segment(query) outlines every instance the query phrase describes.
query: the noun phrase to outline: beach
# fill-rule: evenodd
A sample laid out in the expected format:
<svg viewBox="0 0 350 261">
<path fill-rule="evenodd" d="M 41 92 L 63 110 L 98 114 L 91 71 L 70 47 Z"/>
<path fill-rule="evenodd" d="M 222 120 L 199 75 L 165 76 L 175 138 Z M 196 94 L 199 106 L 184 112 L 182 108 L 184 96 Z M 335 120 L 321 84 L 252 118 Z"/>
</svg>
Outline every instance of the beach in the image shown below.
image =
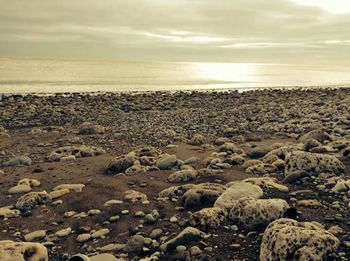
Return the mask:
<svg viewBox="0 0 350 261">
<path fill-rule="evenodd" d="M 98 92 L 94 93 L 2 94 L 0 100 L 0 217 L 2 218 L 0 240 L 24 241 L 41 243 L 33 246 L 34 252 L 44 245 L 48 250 L 50 260 L 65 260 L 77 253 L 92 255 L 100 253 L 111 253 L 121 260 L 260 260 L 276 255 L 298 257 L 307 257 L 309 249 L 316 243 L 317 255 L 328 260 L 350 260 L 350 218 L 348 214 L 350 206 L 350 88 L 296 88 L 292 89 L 264 89 L 252 91 L 187 91 L 126 93 Z M 280 225 L 288 228 L 283 236 L 270 224 L 283 218 L 297 220 L 292 224 L 285 220 Z M 289 239 L 299 242 L 300 249 L 291 249 Z M 304 233 L 311 233 L 316 242 L 306 241 Z M 266 230 L 280 239 L 275 244 Z"/>
</svg>

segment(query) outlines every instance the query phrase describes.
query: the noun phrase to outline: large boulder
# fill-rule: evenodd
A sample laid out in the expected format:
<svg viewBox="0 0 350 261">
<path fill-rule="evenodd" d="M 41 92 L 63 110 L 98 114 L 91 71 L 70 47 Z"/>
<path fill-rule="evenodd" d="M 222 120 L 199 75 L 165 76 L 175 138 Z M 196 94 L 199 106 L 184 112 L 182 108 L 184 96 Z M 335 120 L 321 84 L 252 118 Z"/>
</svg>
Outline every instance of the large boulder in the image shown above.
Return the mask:
<svg viewBox="0 0 350 261">
<path fill-rule="evenodd" d="M 27 242 L 16 242 L 8 240 L 0 241 L 0 260 L 3 261 L 48 261 L 48 253 L 46 247 L 41 244 L 37 243 Z"/>
<path fill-rule="evenodd" d="M 301 222 L 291 219 L 286 219 L 279 219 L 271 223 L 266 229 L 263 236 L 260 251 L 260 260 L 263 261 L 292 260 L 328 260 L 327 256 L 335 252 L 339 246 L 340 242 L 335 236 L 321 227 L 311 222 Z"/>
<path fill-rule="evenodd" d="M 281 199 L 258 199 L 247 197 L 239 199 L 235 202 L 229 214 L 229 218 L 242 226 L 247 229 L 252 229 L 264 227 L 272 221 L 283 217 L 285 212 L 290 208 L 288 204 L 285 200 Z"/>
<path fill-rule="evenodd" d="M 245 182 L 234 182 L 231 186 L 220 195 L 215 202 L 214 207 L 218 207 L 224 209 L 229 210 L 235 205 L 237 200 L 241 198 L 246 197 L 259 198 L 263 196 L 263 192 L 261 188 L 259 186 Z"/>
<path fill-rule="evenodd" d="M 331 155 L 319 154 L 307 152 L 299 151 L 295 151 L 289 154 L 288 154 L 285 160 L 285 177 L 297 171 L 306 171 L 315 175 L 317 175 L 323 172 L 339 174 L 344 172 L 345 168 L 344 164 L 339 160 L 335 157 Z"/>
</svg>

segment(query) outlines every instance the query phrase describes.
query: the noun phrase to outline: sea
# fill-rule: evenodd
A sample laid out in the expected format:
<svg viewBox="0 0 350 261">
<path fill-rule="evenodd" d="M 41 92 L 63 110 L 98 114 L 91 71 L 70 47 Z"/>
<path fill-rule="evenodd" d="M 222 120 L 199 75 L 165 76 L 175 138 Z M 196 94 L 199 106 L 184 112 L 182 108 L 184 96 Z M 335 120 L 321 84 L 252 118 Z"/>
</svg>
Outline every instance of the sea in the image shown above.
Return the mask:
<svg viewBox="0 0 350 261">
<path fill-rule="evenodd" d="M 264 88 L 295 88 L 306 87 L 310 88 L 321 87 L 350 87 L 350 65 L 302 64 L 274 64 L 252 63 L 176 62 L 148 62 L 114 61 L 27 59 L 0 58 L 0 94 L 11 93 L 40 93 L 44 94 L 74 92 L 128 92 L 161 91 L 213 90 L 237 90 L 241 91 Z"/>
</svg>

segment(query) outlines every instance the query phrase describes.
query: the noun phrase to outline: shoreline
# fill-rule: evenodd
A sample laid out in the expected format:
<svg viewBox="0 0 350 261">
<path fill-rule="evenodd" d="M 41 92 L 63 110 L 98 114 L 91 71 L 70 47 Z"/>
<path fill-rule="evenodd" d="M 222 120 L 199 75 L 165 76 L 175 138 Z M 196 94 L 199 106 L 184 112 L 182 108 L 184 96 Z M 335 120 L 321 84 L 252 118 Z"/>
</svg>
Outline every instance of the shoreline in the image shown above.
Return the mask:
<svg viewBox="0 0 350 261">
<path fill-rule="evenodd" d="M 168 93 L 172 94 L 180 92 L 205 92 L 209 93 L 216 92 L 251 92 L 258 91 L 281 90 L 326 90 L 331 89 L 350 88 L 350 83 L 348 84 L 322 85 L 294 86 L 285 86 L 263 87 L 241 87 L 213 88 L 206 88 L 196 89 L 196 88 L 169 90 L 146 90 L 142 91 L 138 90 L 132 91 L 100 91 L 64 92 L 9 92 L 0 92 L 0 96 L 23 95 L 51 96 L 60 95 L 78 94 L 87 95 L 91 94 L 95 95 L 104 94 L 133 94 L 156 93 Z"/>
</svg>

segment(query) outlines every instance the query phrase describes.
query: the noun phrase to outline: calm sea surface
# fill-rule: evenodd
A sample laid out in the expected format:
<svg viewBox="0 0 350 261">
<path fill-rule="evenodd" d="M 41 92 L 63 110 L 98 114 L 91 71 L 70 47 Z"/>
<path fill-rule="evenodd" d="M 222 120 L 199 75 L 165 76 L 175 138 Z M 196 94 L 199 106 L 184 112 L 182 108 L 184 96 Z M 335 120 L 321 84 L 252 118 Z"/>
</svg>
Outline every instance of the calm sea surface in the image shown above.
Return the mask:
<svg viewBox="0 0 350 261">
<path fill-rule="evenodd" d="M 58 60 L 0 59 L 0 93 L 17 93 L 40 92 L 45 93 L 68 92 L 78 92 L 111 91 L 115 92 L 126 91 L 186 90 L 225 89 L 237 89 L 241 90 L 268 87 L 303 87 L 326 86 L 350 86 L 350 66 L 304 65 L 282 64 L 221 63 L 181 63 L 159 62 L 129 62 L 107 61 L 72 61 Z"/>
</svg>

